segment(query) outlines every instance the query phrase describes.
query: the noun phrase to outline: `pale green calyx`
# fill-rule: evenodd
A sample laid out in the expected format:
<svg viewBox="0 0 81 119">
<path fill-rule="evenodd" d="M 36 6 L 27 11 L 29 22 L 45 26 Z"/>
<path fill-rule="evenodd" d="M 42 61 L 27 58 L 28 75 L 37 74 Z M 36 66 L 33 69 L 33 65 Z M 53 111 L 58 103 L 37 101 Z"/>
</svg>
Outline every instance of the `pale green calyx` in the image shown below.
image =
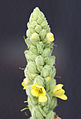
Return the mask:
<svg viewBox="0 0 81 119">
<path fill-rule="evenodd" d="M 27 39 L 26 37 L 25 41 L 28 47 L 26 51 L 24 52 L 25 54 L 26 59 L 28 64 L 27 65 L 24 71 L 25 76 L 26 78 L 24 79 L 22 84 L 25 90 L 26 90 L 26 94 L 28 95 L 28 107 L 31 113 L 31 115 L 30 119 L 54 119 L 55 112 L 53 112 L 53 110 L 56 106 L 57 104 L 57 100 L 55 96 L 53 95 L 52 90 L 56 84 L 56 80 L 54 79 L 56 74 L 56 69 L 54 65 L 55 63 L 55 56 L 51 56 L 52 50 L 53 52 L 53 47 L 54 35 L 51 33 L 50 28 L 46 19 L 44 15 L 39 9 L 37 6 L 33 11 L 31 15 L 28 23 L 27 24 L 28 29 L 27 29 L 26 33 Z"/>
</svg>

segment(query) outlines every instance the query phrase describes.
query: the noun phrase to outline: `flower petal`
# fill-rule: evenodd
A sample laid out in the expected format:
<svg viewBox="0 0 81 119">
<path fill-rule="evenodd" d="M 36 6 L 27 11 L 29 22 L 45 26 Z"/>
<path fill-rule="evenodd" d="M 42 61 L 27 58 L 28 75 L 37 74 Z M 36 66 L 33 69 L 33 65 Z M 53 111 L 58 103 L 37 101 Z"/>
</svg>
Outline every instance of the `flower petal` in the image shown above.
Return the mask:
<svg viewBox="0 0 81 119">
<path fill-rule="evenodd" d="M 62 88 L 63 86 L 63 84 L 56 84 L 58 85 L 54 86 L 53 91 L 53 93 Z"/>
<path fill-rule="evenodd" d="M 25 89 L 26 89 L 29 82 L 29 81 L 26 77 L 21 84 L 24 88 Z"/>
<path fill-rule="evenodd" d="M 47 101 L 47 97 L 45 96 L 39 96 L 39 102 L 46 102 Z"/>
<path fill-rule="evenodd" d="M 65 91 L 64 89 L 60 89 L 55 92 L 54 91 L 54 95 L 57 97 L 58 96 L 64 95 Z"/>
<path fill-rule="evenodd" d="M 63 100 L 67 100 L 67 96 L 64 94 L 65 95 L 56 96 L 59 98 Z"/>
<path fill-rule="evenodd" d="M 36 97 L 39 97 L 39 94 L 37 90 L 32 89 L 31 92 L 32 95 Z"/>
<path fill-rule="evenodd" d="M 35 87 L 39 85 L 38 84 L 34 84 L 30 87 L 34 89 L 35 88 L 37 88 Z"/>
<path fill-rule="evenodd" d="M 46 92 L 44 88 L 42 88 L 42 94 L 41 92 L 40 96 L 45 96 L 46 94 Z"/>
</svg>

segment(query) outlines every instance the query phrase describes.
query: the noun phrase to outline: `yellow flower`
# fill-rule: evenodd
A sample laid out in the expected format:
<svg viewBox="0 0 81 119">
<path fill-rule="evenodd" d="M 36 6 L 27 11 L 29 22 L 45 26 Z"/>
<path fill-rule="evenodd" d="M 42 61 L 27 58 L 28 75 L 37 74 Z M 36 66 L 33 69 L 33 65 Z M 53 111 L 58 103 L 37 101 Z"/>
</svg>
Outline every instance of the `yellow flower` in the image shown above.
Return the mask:
<svg viewBox="0 0 81 119">
<path fill-rule="evenodd" d="M 54 41 L 54 37 L 52 33 L 47 33 L 47 37 L 46 35 L 47 40 L 51 42 Z"/>
<path fill-rule="evenodd" d="M 44 88 L 44 87 L 41 86 L 37 84 L 34 84 L 30 87 L 32 88 L 31 93 L 32 95 L 38 98 L 39 98 L 39 102 L 46 102 L 47 101 L 46 92 Z"/>
<path fill-rule="evenodd" d="M 67 96 L 65 94 L 65 90 L 63 88 L 62 90 L 63 84 L 59 84 L 57 85 L 53 88 L 53 92 L 54 96 L 59 98 L 63 100 L 67 100 Z"/>
<path fill-rule="evenodd" d="M 21 84 L 24 88 L 22 89 L 26 89 L 28 84 L 29 84 L 30 81 L 26 78 L 25 78 Z"/>
</svg>

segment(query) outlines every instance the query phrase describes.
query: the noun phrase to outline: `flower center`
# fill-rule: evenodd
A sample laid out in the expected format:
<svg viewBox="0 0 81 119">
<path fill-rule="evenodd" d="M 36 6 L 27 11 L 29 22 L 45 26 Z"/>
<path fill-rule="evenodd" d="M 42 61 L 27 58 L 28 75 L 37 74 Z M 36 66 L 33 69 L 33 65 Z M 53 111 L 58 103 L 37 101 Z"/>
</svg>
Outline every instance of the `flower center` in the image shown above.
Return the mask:
<svg viewBox="0 0 81 119">
<path fill-rule="evenodd" d="M 43 92 L 41 87 L 40 89 L 39 87 L 39 93 L 42 93 Z"/>
</svg>

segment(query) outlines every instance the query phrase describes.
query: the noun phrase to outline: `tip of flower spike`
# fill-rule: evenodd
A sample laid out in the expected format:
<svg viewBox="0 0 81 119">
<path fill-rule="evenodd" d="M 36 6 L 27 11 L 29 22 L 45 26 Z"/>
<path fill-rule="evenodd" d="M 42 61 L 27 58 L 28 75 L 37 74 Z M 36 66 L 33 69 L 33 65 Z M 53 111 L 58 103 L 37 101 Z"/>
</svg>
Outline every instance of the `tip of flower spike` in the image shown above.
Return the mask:
<svg viewBox="0 0 81 119">
<path fill-rule="evenodd" d="M 35 11 L 40 11 L 39 7 L 35 7 L 34 10 Z"/>
<path fill-rule="evenodd" d="M 39 13 L 40 11 L 39 7 L 35 7 L 37 8 L 34 8 L 33 13 Z"/>
</svg>

